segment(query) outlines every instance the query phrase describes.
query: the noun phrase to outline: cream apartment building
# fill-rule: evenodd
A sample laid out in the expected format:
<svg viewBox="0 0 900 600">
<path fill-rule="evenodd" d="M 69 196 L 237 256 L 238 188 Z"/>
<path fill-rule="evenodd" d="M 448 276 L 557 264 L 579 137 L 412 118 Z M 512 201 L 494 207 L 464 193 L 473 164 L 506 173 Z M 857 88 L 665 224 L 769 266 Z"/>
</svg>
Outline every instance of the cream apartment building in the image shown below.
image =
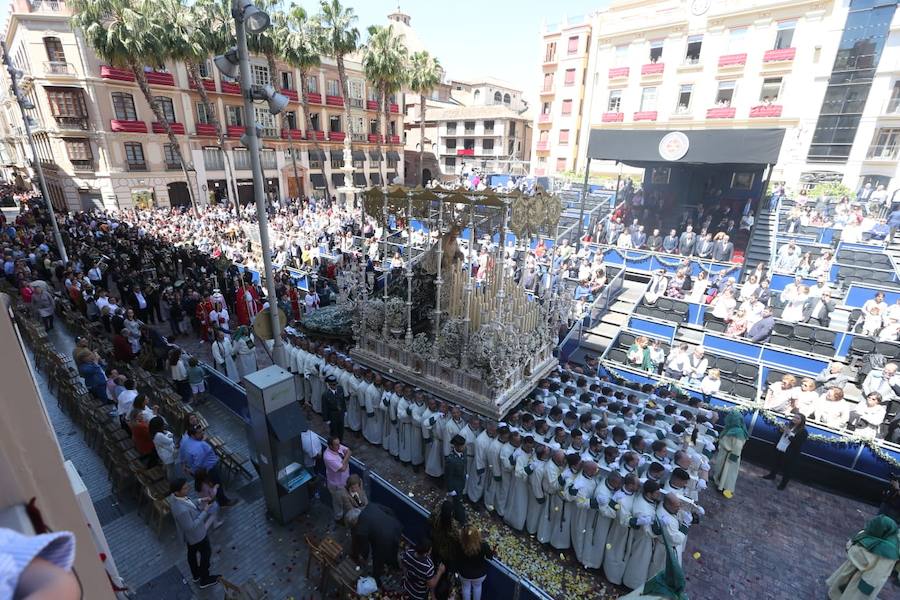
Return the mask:
<svg viewBox="0 0 900 600">
<path fill-rule="evenodd" d="M 14 0 L 5 36 L 14 64 L 26 74 L 23 85 L 37 108 L 31 112 L 39 155 L 47 178 L 50 196 L 59 208 L 77 209 L 92 206 L 123 209 L 147 201 L 163 206 L 188 204 L 188 184 L 201 203 L 221 201 L 227 194 L 224 158 L 198 92 L 190 87 L 186 69 L 180 64 L 168 64 L 163 70 L 145 69 L 147 78 L 190 166 L 187 183 L 167 138 L 129 72 L 103 64 L 71 26 L 68 8 L 63 0 Z M 346 135 L 352 137 L 354 185 L 361 188 L 383 183 L 381 173 L 386 172 L 389 182 L 403 175 L 401 136 L 403 122 L 399 99 L 391 98 L 388 137 L 379 145 L 374 91 L 365 80 L 358 55 L 349 58 L 351 121 L 345 122 L 344 103 L 334 63 L 323 56 L 322 67 L 308 78 L 312 126 L 308 132 L 299 99 L 299 71 L 283 63 L 273 75 L 262 58 L 252 60 L 252 75 L 255 84 L 272 83 L 292 101 L 279 117 L 269 115 L 263 104 L 256 108 L 256 119 L 263 126 L 262 158 L 267 196 L 279 197 L 332 194 L 344 183 L 342 150 Z M 244 128 L 240 85 L 221 76 L 208 60 L 202 67 L 203 85 L 210 96 L 217 118 L 227 131 L 226 151 L 234 167 L 239 200 L 246 203 L 253 198 L 249 153 L 240 141 Z M 7 90 L 7 78 L 1 101 L 9 131 L 4 132 L 6 177 L 30 179 L 21 118 Z M 322 151 L 315 150 L 313 140 L 317 141 Z"/>
<path fill-rule="evenodd" d="M 592 37 L 582 91 L 576 78 L 569 95 L 584 94 L 586 108 L 572 163 L 571 133 L 561 133 L 568 124 L 558 116 L 563 98 L 547 93 L 552 105 L 538 117 L 535 175 L 553 175 L 569 170 L 583 171 L 590 128 L 679 130 L 781 128 L 787 132 L 771 178 L 809 186 L 818 181 L 839 180 L 854 188 L 868 177 L 880 182 L 896 173 L 900 138 L 900 87 L 896 87 L 900 22 L 895 14 L 896 0 L 805 1 L 801 0 L 734 0 L 719 2 L 704 0 L 619 0 L 590 17 L 587 31 L 581 23 L 550 28 L 541 36 L 546 59 L 542 67 L 556 85 L 571 67 L 545 62 L 551 49 L 579 35 Z M 613 176 L 620 169 L 613 163 L 593 161 L 591 170 Z"/>
</svg>

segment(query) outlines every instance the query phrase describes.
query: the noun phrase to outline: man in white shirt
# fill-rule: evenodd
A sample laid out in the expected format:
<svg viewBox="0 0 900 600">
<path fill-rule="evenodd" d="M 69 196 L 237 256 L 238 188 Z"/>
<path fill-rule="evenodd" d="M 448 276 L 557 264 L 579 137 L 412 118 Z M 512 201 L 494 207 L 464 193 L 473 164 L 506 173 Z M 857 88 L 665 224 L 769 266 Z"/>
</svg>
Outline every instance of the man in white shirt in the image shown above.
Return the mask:
<svg viewBox="0 0 900 600">
<path fill-rule="evenodd" d="M 867 396 L 875 392 L 880 394 L 883 402 L 888 402 L 896 398 L 895 388 L 900 385 L 900 375 L 897 374 L 898 368 L 897 364 L 891 362 L 886 364 L 883 369 L 871 371 L 865 379 L 862 386 L 863 391 Z"/>
<path fill-rule="evenodd" d="M 134 380 L 128 378 L 124 385 L 125 389 L 119 395 L 117 399 L 117 415 L 122 423 L 124 423 L 132 409 L 134 401 L 138 394 Z"/>
</svg>

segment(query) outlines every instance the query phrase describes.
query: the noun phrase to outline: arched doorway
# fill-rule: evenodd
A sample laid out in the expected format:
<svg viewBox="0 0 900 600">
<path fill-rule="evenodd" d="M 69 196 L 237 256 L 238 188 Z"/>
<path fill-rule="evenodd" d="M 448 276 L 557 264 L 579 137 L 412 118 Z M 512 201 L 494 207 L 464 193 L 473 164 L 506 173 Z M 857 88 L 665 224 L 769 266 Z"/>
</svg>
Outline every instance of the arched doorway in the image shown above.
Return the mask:
<svg viewBox="0 0 900 600">
<path fill-rule="evenodd" d="M 423 184 L 427 183 L 432 180 L 432 177 L 430 169 L 425 168 L 422 172 L 422 182 Z"/>
<path fill-rule="evenodd" d="M 191 205 L 190 196 L 186 182 L 180 181 L 168 183 L 167 188 L 169 199 L 170 207 L 182 207 L 189 208 Z"/>
</svg>

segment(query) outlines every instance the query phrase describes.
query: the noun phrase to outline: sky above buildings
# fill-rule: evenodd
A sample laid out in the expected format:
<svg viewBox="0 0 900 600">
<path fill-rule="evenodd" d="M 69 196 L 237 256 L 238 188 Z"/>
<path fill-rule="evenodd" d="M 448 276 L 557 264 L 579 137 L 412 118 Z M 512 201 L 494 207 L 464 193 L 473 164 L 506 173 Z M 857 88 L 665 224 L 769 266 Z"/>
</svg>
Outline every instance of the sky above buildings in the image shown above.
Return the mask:
<svg viewBox="0 0 900 600">
<path fill-rule="evenodd" d="M 491 77 L 509 82 L 521 88 L 532 102 L 540 80 L 540 34 L 543 23 L 559 23 L 567 16 L 585 15 L 604 6 L 608 0 L 564 0 L 553 2 L 542 0 L 400 0 L 400 9 L 411 16 L 411 24 L 429 51 L 438 57 L 450 77 L 465 79 Z M 345 5 L 352 6 L 359 17 L 359 26 L 364 40 L 366 27 L 371 24 L 385 23 L 387 15 L 397 9 L 398 0 L 342 0 Z M 318 2 L 311 0 L 293 0 L 311 12 L 317 12 Z M 5 21 L 11 0 L 0 0 L 0 13 Z M 292 0 L 281 0 L 283 6 L 289 6 Z"/>
</svg>

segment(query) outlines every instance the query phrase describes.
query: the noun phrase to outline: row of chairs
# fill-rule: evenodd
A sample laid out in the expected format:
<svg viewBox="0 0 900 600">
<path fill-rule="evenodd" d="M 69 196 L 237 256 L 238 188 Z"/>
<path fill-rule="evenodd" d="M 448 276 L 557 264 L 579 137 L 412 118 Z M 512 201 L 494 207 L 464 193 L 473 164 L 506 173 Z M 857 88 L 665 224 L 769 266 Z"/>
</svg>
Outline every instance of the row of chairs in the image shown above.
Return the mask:
<svg viewBox="0 0 900 600">
<path fill-rule="evenodd" d="M 661 297 L 653 304 L 647 304 L 645 300 L 635 307 L 634 314 L 646 316 L 666 321 L 670 321 L 678 323 L 682 323 L 688 321 L 689 309 L 689 303 L 674 299 Z"/>
<path fill-rule="evenodd" d="M 853 283 L 877 285 L 881 285 L 894 282 L 894 275 L 893 271 L 874 270 L 873 268 L 866 268 L 862 267 L 856 268 L 843 265 L 839 267 L 837 274 L 838 281 L 847 284 Z"/>
<path fill-rule="evenodd" d="M 863 266 L 880 269 L 892 270 L 893 267 L 890 258 L 887 254 L 843 249 L 837 255 L 838 262 L 845 265 L 854 266 Z"/>
</svg>

